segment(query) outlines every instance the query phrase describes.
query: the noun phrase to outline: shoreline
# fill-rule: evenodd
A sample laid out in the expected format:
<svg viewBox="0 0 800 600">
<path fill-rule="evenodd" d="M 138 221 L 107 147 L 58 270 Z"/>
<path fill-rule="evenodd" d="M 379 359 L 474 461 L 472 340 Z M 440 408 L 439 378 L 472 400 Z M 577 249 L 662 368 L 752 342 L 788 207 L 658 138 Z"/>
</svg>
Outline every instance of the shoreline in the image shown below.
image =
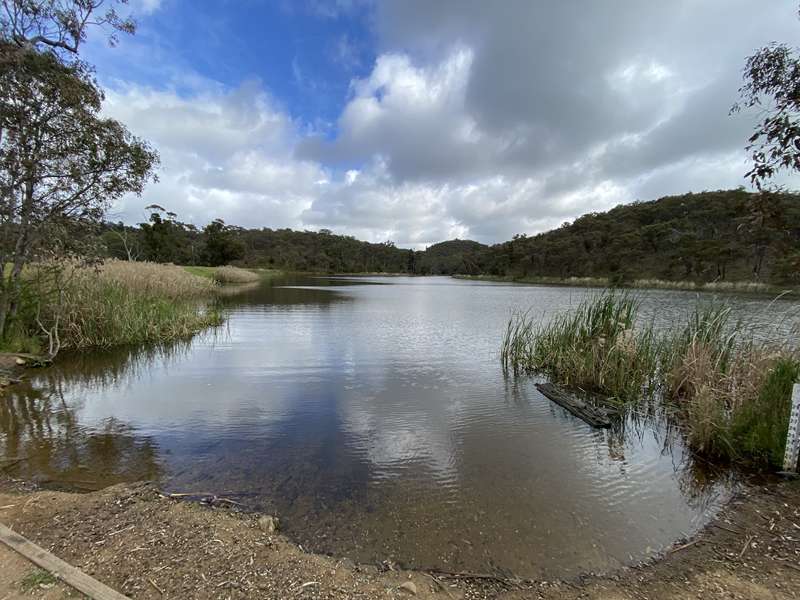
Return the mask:
<svg viewBox="0 0 800 600">
<path fill-rule="evenodd" d="M 710 293 L 725 293 L 770 296 L 797 294 L 799 290 L 791 287 L 787 288 L 754 282 L 718 282 L 698 283 L 690 281 L 675 281 L 651 279 L 635 280 L 616 286 L 622 289 L 667 290 Z M 612 287 L 611 282 L 608 278 L 581 277 L 561 278 L 539 277 L 514 278 L 501 276 L 452 274 L 451 278 L 472 281 L 481 281 L 557 287 L 606 288 Z"/>
<path fill-rule="evenodd" d="M 172 499 L 163 494 L 152 484 L 123 484 L 86 494 L 46 491 L 0 476 L 0 521 L 88 574 L 133 598 L 378 598 L 473 598 L 575 600 L 583 598 L 795 598 L 800 591 L 800 482 L 753 481 L 746 484 L 712 520 L 691 539 L 678 541 L 667 553 L 642 564 L 599 575 L 589 573 L 568 581 L 527 580 L 494 573 L 449 573 L 400 569 L 391 564 L 357 565 L 350 560 L 311 553 L 259 521 L 259 514 Z M 0 564 L 0 586 L 10 578 Z"/>
<path fill-rule="evenodd" d="M 505 276 L 454 274 L 427 274 L 396 272 L 334 272 L 300 271 L 298 272 L 279 272 L 315 277 L 347 278 L 370 277 L 383 277 L 387 278 L 406 277 L 416 278 L 435 277 L 447 277 L 460 280 L 518 284 L 536 286 L 591 288 L 606 288 L 613 287 L 609 278 L 595 277 L 572 277 L 568 278 L 542 277 L 532 277 L 516 278 Z M 628 282 L 615 286 L 621 289 L 668 290 L 693 292 L 742 294 L 771 297 L 800 294 L 800 288 L 775 286 L 771 284 L 743 281 L 728 281 L 699 283 L 691 281 L 677 281 L 653 279 L 642 279 Z"/>
</svg>

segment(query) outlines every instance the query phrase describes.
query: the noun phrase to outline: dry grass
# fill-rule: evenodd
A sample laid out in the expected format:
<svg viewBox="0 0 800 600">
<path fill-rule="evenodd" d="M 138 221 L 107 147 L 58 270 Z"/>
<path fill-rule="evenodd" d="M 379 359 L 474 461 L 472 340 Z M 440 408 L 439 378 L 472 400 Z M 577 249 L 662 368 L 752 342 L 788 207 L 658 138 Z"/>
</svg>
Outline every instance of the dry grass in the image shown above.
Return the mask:
<svg viewBox="0 0 800 600">
<path fill-rule="evenodd" d="M 74 262 L 40 265 L 31 269 L 27 276 L 32 298 L 27 320 L 29 334 L 57 331 L 61 349 L 78 349 L 150 342 L 161 342 L 189 336 L 206 327 L 220 323 L 221 318 L 217 311 L 209 307 L 208 300 L 216 287 L 212 281 L 189 274 L 179 266 L 111 260 L 99 266 L 83 266 Z"/>
<path fill-rule="evenodd" d="M 119 285 L 146 295 L 164 297 L 175 299 L 194 298 L 211 293 L 215 287 L 211 281 L 188 273 L 181 267 L 170 264 L 162 264 L 146 262 L 133 262 L 117 260 L 107 260 L 97 268 L 100 279 L 106 282 Z M 92 276 L 88 270 L 84 270 L 82 276 Z"/>
<path fill-rule="evenodd" d="M 701 282 L 686 280 L 638 279 L 614 283 L 611 277 L 570 277 L 566 278 L 539 276 L 533 276 L 518 278 L 507 276 L 503 277 L 485 276 L 454 275 L 455 278 L 477 280 L 502 281 L 547 285 L 603 288 L 614 287 L 640 289 L 661 289 L 737 293 L 770 294 L 777 294 L 783 291 L 781 287 L 761 282 L 743 281 L 723 281 Z"/>
<path fill-rule="evenodd" d="M 256 282 L 260 280 L 260 276 L 256 273 L 252 271 L 227 265 L 216 268 L 213 273 L 213 280 L 221 284 L 243 284 Z"/>
<path fill-rule="evenodd" d="M 800 356 L 795 348 L 786 343 L 776 344 L 757 343 L 742 323 L 730 323 L 730 308 L 712 305 L 695 310 L 683 331 L 673 336 L 665 346 L 661 361 L 666 399 L 682 413 L 690 446 L 706 454 L 728 459 L 780 464 L 783 454 L 789 416 L 792 385 L 800 376 Z"/>
<path fill-rule="evenodd" d="M 636 279 L 629 285 L 632 287 L 646 289 L 671 289 L 701 291 L 716 292 L 747 293 L 768 293 L 776 291 L 775 286 L 760 282 L 744 281 L 723 281 L 701 282 L 674 280 L 644 279 Z"/>
</svg>

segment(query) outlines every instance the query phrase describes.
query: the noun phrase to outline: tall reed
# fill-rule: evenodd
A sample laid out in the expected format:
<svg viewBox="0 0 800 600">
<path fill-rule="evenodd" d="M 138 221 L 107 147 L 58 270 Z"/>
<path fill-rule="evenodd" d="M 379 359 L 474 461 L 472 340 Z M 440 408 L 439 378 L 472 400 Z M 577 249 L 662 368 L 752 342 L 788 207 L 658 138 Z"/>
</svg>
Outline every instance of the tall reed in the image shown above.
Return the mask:
<svg viewBox="0 0 800 600">
<path fill-rule="evenodd" d="M 786 344 L 757 342 L 746 326 L 739 321 L 732 321 L 730 307 L 712 304 L 695 308 L 683 329 L 670 336 L 664 345 L 661 366 L 665 400 L 678 410 L 684 421 L 688 439 L 692 447 L 706 454 L 727 459 L 745 459 L 757 462 L 779 464 L 782 458 L 788 423 L 792 385 L 800 375 L 800 357 L 796 349 Z"/>
<path fill-rule="evenodd" d="M 609 291 L 586 298 L 575 310 L 555 317 L 546 324 L 536 325 L 529 313 L 515 314 L 509 321 L 501 352 L 504 367 L 517 373 L 543 373 L 568 386 L 603 395 L 606 399 L 621 402 L 631 402 L 645 394 L 653 384 L 653 376 L 658 362 L 657 341 L 651 327 L 636 329 L 635 322 L 639 304 L 635 298 L 627 293 Z"/>
<path fill-rule="evenodd" d="M 148 342 L 162 342 L 189 336 L 207 327 L 221 323 L 221 315 L 207 302 L 215 287 L 212 281 L 189 274 L 178 266 L 151 263 L 110 260 L 98 266 L 83 266 L 74 262 L 34 266 L 27 275 L 31 297 L 28 310 L 29 332 L 57 334 L 61 349 L 81 349 Z"/>
<path fill-rule="evenodd" d="M 800 354 L 788 345 L 757 342 L 748 328 L 732 319 L 731 308 L 718 304 L 697 305 L 681 328 L 661 330 L 638 319 L 639 301 L 624 292 L 607 291 L 584 300 L 575 310 L 555 317 L 546 324 L 537 325 L 528 313 L 517 313 L 510 319 L 504 336 L 501 353 L 504 368 L 518 374 L 543 373 L 565 386 L 590 392 L 603 398 L 631 406 L 656 402 L 677 419 L 691 449 L 719 458 L 779 464 L 787 431 L 792 383 L 800 377 Z"/>
</svg>

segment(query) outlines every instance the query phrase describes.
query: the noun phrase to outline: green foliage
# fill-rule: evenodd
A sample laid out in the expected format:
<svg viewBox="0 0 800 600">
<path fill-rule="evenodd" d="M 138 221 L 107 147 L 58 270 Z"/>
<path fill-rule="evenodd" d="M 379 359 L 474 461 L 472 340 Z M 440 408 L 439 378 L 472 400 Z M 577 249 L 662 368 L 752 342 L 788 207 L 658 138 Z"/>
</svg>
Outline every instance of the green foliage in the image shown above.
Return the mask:
<svg viewBox="0 0 800 600">
<path fill-rule="evenodd" d="M 161 206 L 152 205 L 146 208 L 151 211 L 149 222 L 140 224 L 140 231 L 139 242 L 141 246 L 144 260 L 161 263 L 194 263 L 194 246 L 193 241 L 196 237 L 196 231 L 193 226 L 187 225 L 177 220 L 177 215 L 165 211 Z"/>
<path fill-rule="evenodd" d="M 359 241 L 350 236 L 336 235 L 329 232 L 294 231 L 287 229 L 274 230 L 265 228 L 241 231 L 239 235 L 245 247 L 244 257 L 236 263 L 240 266 L 257 267 L 290 271 L 300 271 L 334 273 L 407 273 L 413 251 L 397 248 L 392 242 L 374 243 Z"/>
<path fill-rule="evenodd" d="M 42 589 L 46 589 L 55 585 L 58 581 L 58 579 L 48 571 L 41 569 L 36 569 L 25 576 L 20 582 L 20 586 L 25 593 L 34 593 Z"/>
<path fill-rule="evenodd" d="M 502 357 L 504 367 L 518 373 L 544 373 L 567 386 L 598 394 L 613 402 L 636 402 L 649 392 L 657 366 L 658 350 L 652 328 L 634 328 L 639 302 L 628 293 L 607 291 L 583 300 L 576 309 L 554 317 L 544 325 L 535 325 L 529 314 L 517 315 L 511 319 L 503 342 Z"/>
<path fill-rule="evenodd" d="M 585 300 L 574 310 L 554 318 L 546 325 L 536 325 L 529 314 L 515 315 L 510 320 L 504 337 L 501 355 L 504 368 L 518 374 L 541 373 L 570 388 L 582 390 L 631 407 L 654 403 L 661 406 L 682 429 L 690 447 L 700 453 L 718 458 L 762 464 L 781 465 L 786 437 L 792 386 L 800 376 L 800 357 L 795 349 L 756 343 L 742 324 L 730 322 L 730 308 L 716 304 L 696 306 L 683 328 L 676 331 L 658 331 L 652 325 L 638 322 L 636 300 L 624 293 L 608 291 Z"/>
<path fill-rule="evenodd" d="M 800 284 L 798 264 L 800 249 L 800 197 L 793 194 L 751 194 L 740 190 L 682 195 L 616 207 L 609 212 L 588 214 L 553 231 L 530 237 L 523 235 L 490 247 L 471 240 L 453 240 L 432 245 L 423 251 L 400 249 L 390 243 L 374 244 L 331 233 L 278 229 L 239 229 L 216 220 L 201 232 L 158 207 L 150 221 L 138 229 L 108 224 L 103 239 L 109 256 L 120 258 L 142 254 L 151 260 L 181 264 L 234 264 L 238 266 L 329 273 L 403 273 L 427 275 L 457 275 L 580 285 L 625 286 L 682 286 L 691 289 L 703 286 L 734 290 L 741 281 L 768 288 L 768 281 L 777 285 Z"/>
<path fill-rule="evenodd" d="M 513 240 L 486 249 L 485 273 L 518 279 L 603 277 L 613 285 L 624 286 L 636 280 L 649 279 L 696 282 L 753 281 L 784 283 L 791 278 L 791 266 L 784 264 L 786 255 L 800 247 L 800 197 L 794 194 L 753 195 L 741 190 L 681 195 L 619 206 L 605 213 L 588 214 L 561 228 L 532 237 L 518 236 Z"/>
<path fill-rule="evenodd" d="M 744 405 L 733 414 L 729 428 L 730 446 L 736 448 L 740 454 L 751 457 L 758 462 L 781 465 L 783 460 L 789 419 L 791 408 L 791 397 L 793 385 L 800 380 L 800 361 L 781 357 L 770 369 L 755 401 Z"/>
<path fill-rule="evenodd" d="M 29 49 L 49 52 L 63 60 L 73 59 L 79 53 L 79 48 L 87 38 L 87 28 L 96 27 L 108 32 L 108 41 L 113 44 L 117 41 L 117 33 L 130 34 L 135 33 L 136 23 L 130 16 L 124 16 L 117 11 L 117 7 L 127 4 L 127 0 L 96 1 L 78 0 L 3 0 L 3 9 L 0 13 L 0 35 L 4 40 L 8 40 L 21 49 Z"/>
<path fill-rule="evenodd" d="M 747 147 L 751 154 L 753 166 L 746 175 L 759 190 L 781 170 L 796 171 L 800 170 L 800 86 L 800 57 L 797 50 L 786 45 L 773 42 L 748 58 L 744 71 L 744 85 L 740 88 L 741 104 L 735 104 L 732 110 L 737 112 L 743 108 L 757 109 L 760 117 Z"/>
<path fill-rule="evenodd" d="M 457 239 L 432 245 L 423 252 L 417 253 L 416 268 L 414 272 L 424 275 L 436 275 L 451 274 L 474 275 L 485 272 L 487 267 L 487 246 L 474 241 Z"/>
<path fill-rule="evenodd" d="M 222 219 L 216 219 L 204 228 L 202 236 L 204 244 L 202 254 L 205 264 L 213 266 L 219 266 L 228 264 L 243 257 L 245 251 L 243 242 L 236 235 L 238 228 L 227 226 Z"/>
</svg>

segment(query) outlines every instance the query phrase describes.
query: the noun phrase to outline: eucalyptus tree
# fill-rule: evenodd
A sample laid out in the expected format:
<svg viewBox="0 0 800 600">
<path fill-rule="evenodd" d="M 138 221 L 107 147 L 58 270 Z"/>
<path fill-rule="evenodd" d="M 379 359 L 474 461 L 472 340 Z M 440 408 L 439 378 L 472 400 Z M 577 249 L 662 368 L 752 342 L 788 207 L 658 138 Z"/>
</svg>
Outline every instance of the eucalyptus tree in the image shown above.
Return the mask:
<svg viewBox="0 0 800 600">
<path fill-rule="evenodd" d="M 242 258 L 245 252 L 245 247 L 240 238 L 241 227 L 227 225 L 223 219 L 217 218 L 204 228 L 202 234 L 204 245 L 202 254 L 205 264 L 212 266 L 220 266 Z"/>
<path fill-rule="evenodd" d="M 759 119 L 748 142 L 747 150 L 751 153 L 752 165 L 746 176 L 760 193 L 754 196 L 749 221 L 745 225 L 750 235 L 755 241 L 753 247 L 756 258 L 753 273 L 760 278 L 766 244 L 764 240 L 775 230 L 781 231 L 779 252 L 782 257 L 782 268 L 787 272 L 794 272 L 795 282 L 800 268 L 800 254 L 790 223 L 786 219 L 776 192 L 782 189 L 771 182 L 780 171 L 800 173 L 800 50 L 784 43 L 774 42 L 759 49 L 747 59 L 744 71 L 744 83 L 740 90 L 740 101 L 733 106 L 732 112 L 748 109 L 759 109 Z"/>
<path fill-rule="evenodd" d="M 800 171 L 800 58 L 794 49 L 785 44 L 772 44 L 759 50 L 747 59 L 744 75 L 744 84 L 740 90 L 741 102 L 733 107 L 736 112 L 743 107 L 759 108 L 761 116 L 749 141 L 748 149 L 751 153 L 753 164 L 747 175 L 756 188 L 761 189 L 779 170 Z"/>
<path fill-rule="evenodd" d="M 48 49 L 59 55 L 62 59 L 75 58 L 90 29 L 94 27 L 106 30 L 111 44 L 116 44 L 118 33 L 133 34 L 137 26 L 131 17 L 121 14 L 118 8 L 127 4 L 126 0 L 0 0 L 0 31 L 7 42 L 18 49 L 41 50 Z"/>
<path fill-rule="evenodd" d="M 105 27 L 113 42 L 117 32 L 133 33 L 134 23 L 114 10 L 119 1 L 106 6 L 102 0 L 0 0 L 0 193 L 0 340 L 4 339 L 21 303 L 23 271 L 30 262 L 63 257 L 83 229 L 99 222 L 112 203 L 127 193 L 140 193 L 158 161 L 158 154 L 146 143 L 129 132 L 124 125 L 101 114 L 103 95 L 90 67 L 77 56 L 90 26 Z"/>
<path fill-rule="evenodd" d="M 739 91 L 741 100 L 733 105 L 731 112 L 738 112 L 745 108 L 759 109 L 760 117 L 748 142 L 747 149 L 751 152 L 752 168 L 746 175 L 757 189 L 761 191 L 780 170 L 800 171 L 800 56 L 797 49 L 787 44 L 774 42 L 761 48 L 747 58 L 743 74 L 744 82 Z"/>
</svg>

